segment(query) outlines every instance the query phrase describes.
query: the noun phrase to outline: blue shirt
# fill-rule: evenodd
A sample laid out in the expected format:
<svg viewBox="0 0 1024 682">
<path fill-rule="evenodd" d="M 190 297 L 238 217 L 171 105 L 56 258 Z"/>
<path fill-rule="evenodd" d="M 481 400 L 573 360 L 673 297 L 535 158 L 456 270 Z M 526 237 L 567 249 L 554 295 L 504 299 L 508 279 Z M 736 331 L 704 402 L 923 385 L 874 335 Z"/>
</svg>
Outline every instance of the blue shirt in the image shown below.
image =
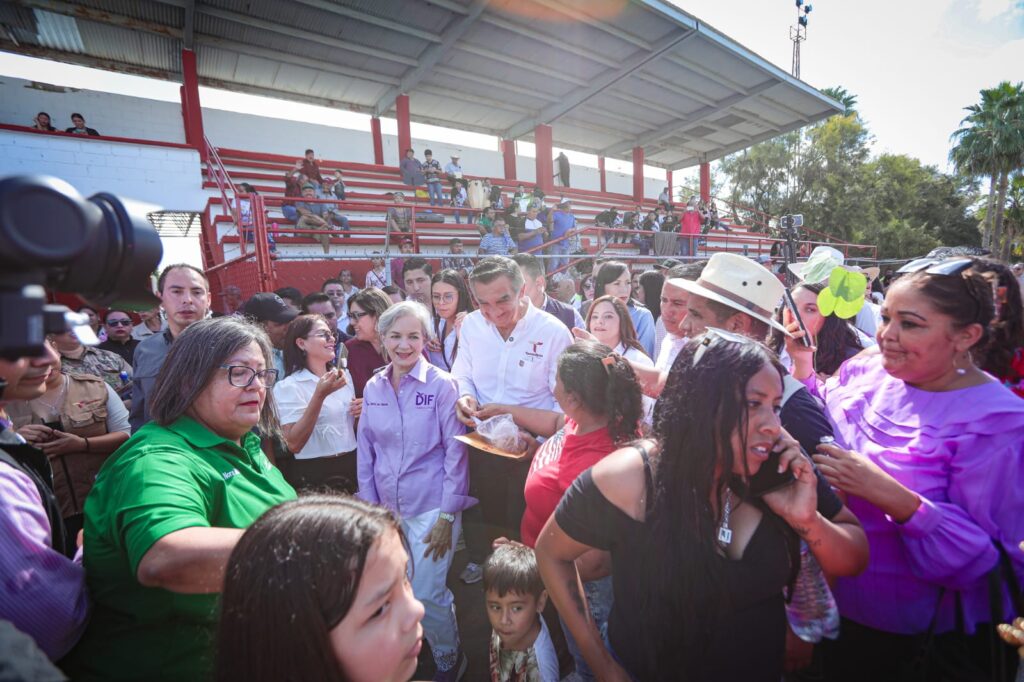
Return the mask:
<svg viewBox="0 0 1024 682">
<path fill-rule="evenodd" d="M 552 230 L 551 239 L 562 237 L 569 231 L 575 227 L 576 220 L 574 215 L 570 212 L 557 210 L 553 213 Z"/>
<path fill-rule="evenodd" d="M 479 246 L 479 254 L 498 255 L 507 256 L 516 246 L 511 237 L 506 233 L 500 236 L 488 233 L 480 239 Z"/>
<path fill-rule="evenodd" d="M 630 299 L 628 306 L 629 313 L 637 334 L 638 340 L 649 357 L 654 357 L 655 337 L 655 325 L 652 312 L 644 306 Z"/>
<path fill-rule="evenodd" d="M 367 501 L 383 505 L 407 518 L 437 509 L 445 513 L 454 513 L 473 506 L 478 500 L 468 496 L 469 478 L 467 448 L 455 436 L 465 434 L 465 428 L 455 417 L 455 404 L 459 397 L 458 383 L 451 375 L 420 358 L 411 371 L 401 378 L 397 394 L 391 382 L 393 366 L 388 364 L 368 381 L 363 392 L 363 407 L 358 428 L 358 496 Z"/>
</svg>

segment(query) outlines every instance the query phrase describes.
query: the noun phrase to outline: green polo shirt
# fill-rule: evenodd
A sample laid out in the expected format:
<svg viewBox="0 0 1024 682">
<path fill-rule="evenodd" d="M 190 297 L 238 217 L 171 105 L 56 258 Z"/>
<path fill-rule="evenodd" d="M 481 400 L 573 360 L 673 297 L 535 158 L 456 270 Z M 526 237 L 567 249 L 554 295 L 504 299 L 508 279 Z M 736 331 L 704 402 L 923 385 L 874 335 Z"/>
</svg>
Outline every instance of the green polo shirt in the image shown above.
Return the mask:
<svg viewBox="0 0 1024 682">
<path fill-rule="evenodd" d="M 85 568 L 94 610 L 86 633 L 64 666 L 74 680 L 203 680 L 209 677 L 217 613 L 218 594 L 186 595 L 140 585 L 136 577 L 139 564 L 152 545 L 165 535 L 189 527 L 245 528 L 272 506 L 297 496 L 294 490 L 260 450 L 258 437 L 250 432 L 239 445 L 218 436 L 191 418 L 182 417 L 166 428 L 151 422 L 138 431 L 104 463 L 85 504 Z"/>
</svg>

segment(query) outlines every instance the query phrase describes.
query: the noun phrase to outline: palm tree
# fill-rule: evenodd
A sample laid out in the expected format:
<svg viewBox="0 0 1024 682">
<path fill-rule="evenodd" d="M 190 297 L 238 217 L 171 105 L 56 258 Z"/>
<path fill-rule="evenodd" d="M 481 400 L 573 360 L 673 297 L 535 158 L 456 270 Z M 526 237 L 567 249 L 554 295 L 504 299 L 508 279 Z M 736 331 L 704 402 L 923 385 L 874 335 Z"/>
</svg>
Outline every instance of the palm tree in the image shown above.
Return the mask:
<svg viewBox="0 0 1024 682">
<path fill-rule="evenodd" d="M 990 177 L 990 184 L 982 246 L 999 251 L 1001 244 L 1003 215 L 1009 178 L 1014 171 L 1024 168 L 1024 84 L 1005 81 L 993 88 L 980 91 L 982 102 L 965 107 L 968 114 L 961 122 L 961 127 L 951 135 L 955 145 L 948 156 L 959 171 L 969 175 Z"/>
<path fill-rule="evenodd" d="M 856 104 L 857 106 L 857 96 L 849 92 L 841 86 L 822 88 L 821 92 L 843 105 L 844 109 L 843 115 L 848 116 L 852 114 L 857 116 Z"/>
</svg>

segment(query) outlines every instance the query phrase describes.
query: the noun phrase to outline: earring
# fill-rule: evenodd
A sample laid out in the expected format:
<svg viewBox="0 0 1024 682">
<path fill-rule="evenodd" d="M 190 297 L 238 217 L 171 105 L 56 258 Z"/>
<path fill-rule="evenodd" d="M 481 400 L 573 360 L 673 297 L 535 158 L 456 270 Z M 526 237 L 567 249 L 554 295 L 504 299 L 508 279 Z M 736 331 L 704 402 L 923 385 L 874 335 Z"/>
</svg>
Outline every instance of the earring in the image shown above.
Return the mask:
<svg viewBox="0 0 1024 682">
<path fill-rule="evenodd" d="M 953 366 L 957 375 L 961 376 L 966 375 L 968 370 L 965 368 L 959 367 L 957 363 L 957 357 L 954 357 Z M 970 365 L 970 355 L 967 353 L 963 354 L 968 358 L 968 362 Z"/>
</svg>

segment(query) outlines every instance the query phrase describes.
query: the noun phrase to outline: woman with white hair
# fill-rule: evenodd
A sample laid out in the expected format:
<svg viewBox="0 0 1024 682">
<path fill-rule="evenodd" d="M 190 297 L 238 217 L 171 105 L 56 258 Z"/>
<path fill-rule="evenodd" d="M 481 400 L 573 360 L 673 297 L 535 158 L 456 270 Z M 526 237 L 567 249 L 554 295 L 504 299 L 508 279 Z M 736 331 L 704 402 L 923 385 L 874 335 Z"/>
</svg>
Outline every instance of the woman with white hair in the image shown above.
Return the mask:
<svg viewBox="0 0 1024 682">
<path fill-rule="evenodd" d="M 363 409 L 358 428 L 358 497 L 382 505 L 398 513 L 409 544 L 414 595 L 425 604 L 424 631 L 439 671 L 435 679 L 458 679 L 464 671 L 467 660 L 460 650 L 452 594 L 445 584 L 453 556 L 453 544 L 461 525 L 461 512 L 477 502 L 468 496 L 469 478 L 466 446 L 454 438 L 466 431 L 455 415 L 455 404 L 459 397 L 458 383 L 450 374 L 430 364 L 423 353 L 427 342 L 433 335 L 432 318 L 423 304 L 407 300 L 387 308 L 377 320 L 377 330 L 389 363 L 365 384 Z"/>
</svg>

